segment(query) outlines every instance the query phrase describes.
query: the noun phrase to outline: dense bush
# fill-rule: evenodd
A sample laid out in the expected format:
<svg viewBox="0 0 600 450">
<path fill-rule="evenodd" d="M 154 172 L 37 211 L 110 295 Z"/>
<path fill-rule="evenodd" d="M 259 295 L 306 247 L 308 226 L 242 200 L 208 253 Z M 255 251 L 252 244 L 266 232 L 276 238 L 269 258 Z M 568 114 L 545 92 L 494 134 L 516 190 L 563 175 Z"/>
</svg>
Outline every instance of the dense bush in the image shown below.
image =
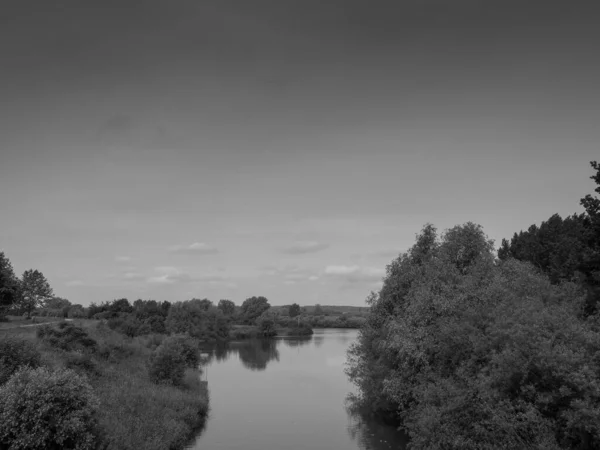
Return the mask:
<svg viewBox="0 0 600 450">
<path fill-rule="evenodd" d="M 71 369 L 79 373 L 87 375 L 94 376 L 100 375 L 100 371 L 97 365 L 94 360 L 89 354 L 85 354 L 74 352 L 66 355 L 64 364 L 66 368 Z"/>
<path fill-rule="evenodd" d="M 85 330 L 68 322 L 60 322 L 56 327 L 47 325 L 40 326 L 37 331 L 37 337 L 50 346 L 69 351 L 77 350 L 82 351 L 95 351 L 97 347 L 97 342 L 89 336 Z"/>
<path fill-rule="evenodd" d="M 172 336 L 166 338 L 163 343 L 167 342 L 168 345 L 175 345 L 179 347 L 179 351 L 183 357 L 187 367 L 192 368 L 197 368 L 200 361 L 200 357 L 199 344 L 197 340 L 188 336 L 182 335 Z"/>
<path fill-rule="evenodd" d="M 256 320 L 256 323 L 260 334 L 264 337 L 272 337 L 277 335 L 276 324 L 276 318 L 271 314 L 266 311 Z"/>
<path fill-rule="evenodd" d="M 20 367 L 27 366 L 36 369 L 40 364 L 41 356 L 33 344 L 28 341 L 12 337 L 0 338 L 0 385 L 5 384 L 13 373 L 15 373 Z"/>
<path fill-rule="evenodd" d="M 292 327 L 289 333 L 289 335 L 294 336 L 309 336 L 313 334 L 314 333 L 312 328 L 309 323 L 304 322 L 300 322 L 300 324 Z"/>
<path fill-rule="evenodd" d="M 95 417 L 98 401 L 86 379 L 67 369 L 52 371 L 44 367 L 35 369 L 23 368 L 16 372 L 7 383 L 0 387 L 0 442 L 12 450 L 30 450 L 69 449 L 86 450 L 95 448 L 96 422 Z"/>
<path fill-rule="evenodd" d="M 582 319 L 584 293 L 573 284 L 552 285 L 549 279 L 530 264 L 508 259 L 500 264 L 495 263 L 492 245 L 478 226 L 467 224 L 449 230 L 439 241 L 434 227 L 426 226 L 409 253 L 401 255 L 389 265 L 382 289 L 368 299 L 371 311 L 367 322 L 360 332 L 358 342 L 349 352 L 348 374 L 361 390 L 360 402 L 375 412 L 384 413 L 400 421 L 410 435 L 414 449 L 579 448 L 600 448 L 600 360 L 597 353 L 600 347 L 599 318 Z"/>
<path fill-rule="evenodd" d="M 150 380 L 156 383 L 178 385 L 182 383 L 186 366 L 186 360 L 183 348 L 179 340 L 172 338 L 167 338 L 162 343 L 152 354 L 150 358 L 148 371 Z"/>
</svg>

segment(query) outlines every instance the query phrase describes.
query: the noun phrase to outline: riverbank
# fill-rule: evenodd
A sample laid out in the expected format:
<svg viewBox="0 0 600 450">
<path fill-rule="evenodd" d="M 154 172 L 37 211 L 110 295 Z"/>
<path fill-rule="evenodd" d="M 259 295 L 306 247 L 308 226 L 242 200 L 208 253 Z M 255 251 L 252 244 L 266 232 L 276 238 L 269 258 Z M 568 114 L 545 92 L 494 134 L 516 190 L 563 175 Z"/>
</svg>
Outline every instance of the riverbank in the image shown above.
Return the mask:
<svg viewBox="0 0 600 450">
<path fill-rule="evenodd" d="M 229 335 L 229 339 L 234 341 L 238 340 L 263 338 L 264 336 L 258 326 L 250 325 L 233 325 L 230 330 Z M 309 327 L 305 326 L 295 327 L 286 327 L 276 326 L 276 333 L 273 337 L 295 337 L 310 336 L 313 334 L 313 330 Z"/>
<path fill-rule="evenodd" d="M 77 321 L 70 322 L 84 331 L 86 337 L 96 342 L 88 351 L 75 346 L 64 348 L 38 338 L 38 327 L 20 327 L 0 330 L 0 339 L 9 336 L 31 341 L 40 353 L 42 365 L 53 369 L 68 368 L 86 376 L 100 402 L 97 417 L 100 447 L 105 450 L 136 450 L 142 448 L 148 450 L 183 449 L 192 437 L 203 427 L 208 410 L 208 384 L 200 379 L 201 373 L 195 369 L 186 369 L 182 386 L 158 384 L 151 382 L 148 375 L 148 361 L 153 350 L 159 345 L 164 336 L 153 335 L 129 338 L 93 321 Z"/>
</svg>

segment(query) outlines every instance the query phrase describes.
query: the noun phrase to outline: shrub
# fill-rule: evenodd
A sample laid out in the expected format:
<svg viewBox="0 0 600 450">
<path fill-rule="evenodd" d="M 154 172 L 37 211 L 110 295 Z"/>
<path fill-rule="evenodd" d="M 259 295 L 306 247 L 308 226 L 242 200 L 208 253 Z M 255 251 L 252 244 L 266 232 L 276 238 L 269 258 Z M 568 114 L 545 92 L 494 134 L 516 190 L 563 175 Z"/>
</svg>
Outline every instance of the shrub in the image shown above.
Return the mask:
<svg viewBox="0 0 600 450">
<path fill-rule="evenodd" d="M 173 341 L 173 345 L 179 346 L 179 351 L 183 357 L 185 361 L 186 366 L 190 368 L 196 368 L 200 361 L 200 355 L 199 348 L 197 340 L 188 336 L 172 336 L 174 337 L 169 337 L 164 340 L 167 344 L 167 345 L 171 345 L 169 341 Z"/>
<path fill-rule="evenodd" d="M 183 379 L 186 363 L 182 348 L 177 340 L 167 338 L 151 355 L 149 363 L 149 376 L 152 381 L 156 383 L 180 385 Z"/>
<path fill-rule="evenodd" d="M 41 367 L 36 369 L 22 368 L 14 374 L 6 384 L 0 387 L 0 442 L 13 450 L 73 449 L 82 450 L 93 449 L 95 445 L 96 425 L 95 416 L 98 402 L 85 378 L 68 369 L 53 371 Z"/>
<path fill-rule="evenodd" d="M 0 386 L 9 380 L 7 379 L 22 366 L 28 366 L 34 368 L 40 366 L 40 354 L 32 343 L 28 341 L 11 337 L 0 339 Z"/>
<path fill-rule="evenodd" d="M 276 325 L 275 318 L 267 313 L 263 313 L 256 321 L 259 331 L 264 337 L 272 337 L 277 335 Z"/>
<path fill-rule="evenodd" d="M 309 336 L 313 334 L 313 330 L 309 324 L 307 323 L 301 322 L 300 324 L 295 326 L 290 330 L 289 335 L 298 336 Z"/>
<path fill-rule="evenodd" d="M 96 376 L 100 374 L 100 372 L 96 364 L 89 354 L 71 353 L 66 356 L 65 362 L 65 366 L 66 368 L 74 370 L 79 373 L 83 373 L 88 375 L 92 375 Z"/>
<path fill-rule="evenodd" d="M 97 347 L 97 342 L 88 335 L 85 330 L 68 322 L 60 322 L 56 328 L 49 325 L 45 325 L 38 328 L 37 333 L 37 337 L 50 346 L 62 349 L 68 351 L 76 350 L 87 351 L 94 351 Z"/>
</svg>

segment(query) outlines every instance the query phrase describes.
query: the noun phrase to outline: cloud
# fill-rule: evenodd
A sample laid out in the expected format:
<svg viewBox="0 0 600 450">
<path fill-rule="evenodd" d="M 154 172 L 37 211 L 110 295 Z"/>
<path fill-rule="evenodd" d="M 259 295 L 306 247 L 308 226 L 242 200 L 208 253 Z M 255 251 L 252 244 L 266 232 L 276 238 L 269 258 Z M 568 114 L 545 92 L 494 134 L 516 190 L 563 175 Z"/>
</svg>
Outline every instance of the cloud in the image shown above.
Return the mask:
<svg viewBox="0 0 600 450">
<path fill-rule="evenodd" d="M 313 281 L 318 279 L 313 270 L 300 267 L 296 265 L 287 265 L 282 267 L 265 266 L 261 268 L 263 275 L 270 276 L 280 277 L 286 282 L 292 282 Z M 293 283 L 285 283 L 289 285 Z"/>
<path fill-rule="evenodd" d="M 359 283 L 368 282 L 379 282 L 385 274 L 385 269 L 372 267 L 366 267 L 355 265 L 350 266 L 342 265 L 330 265 L 325 268 L 324 273 L 327 276 L 339 278 L 345 281 L 354 283 L 361 282 Z"/>
<path fill-rule="evenodd" d="M 329 245 L 324 243 L 320 243 L 315 241 L 296 241 L 296 242 L 282 249 L 283 253 L 290 254 L 300 254 L 313 253 L 321 251 L 329 247 Z"/>
<path fill-rule="evenodd" d="M 124 279 L 128 281 L 137 281 L 142 280 L 146 277 L 144 275 L 136 272 L 127 272 L 123 274 L 123 279 Z"/>
<path fill-rule="evenodd" d="M 192 244 L 187 246 L 178 245 L 172 246 L 169 249 L 170 252 L 180 254 L 214 254 L 218 253 L 218 249 L 205 243 L 196 242 Z"/>
<path fill-rule="evenodd" d="M 127 262 L 131 261 L 131 257 L 127 256 L 116 256 L 115 259 L 115 261 L 120 262 Z"/>
<path fill-rule="evenodd" d="M 160 266 L 155 268 L 155 271 L 160 274 L 146 279 L 148 283 L 159 284 L 191 283 L 204 283 L 215 284 L 227 282 L 227 277 L 221 274 L 204 274 L 194 275 L 171 266 Z"/>
<path fill-rule="evenodd" d="M 84 282 L 80 280 L 72 280 L 65 283 L 65 285 L 71 287 L 80 286 L 84 285 Z"/>
</svg>

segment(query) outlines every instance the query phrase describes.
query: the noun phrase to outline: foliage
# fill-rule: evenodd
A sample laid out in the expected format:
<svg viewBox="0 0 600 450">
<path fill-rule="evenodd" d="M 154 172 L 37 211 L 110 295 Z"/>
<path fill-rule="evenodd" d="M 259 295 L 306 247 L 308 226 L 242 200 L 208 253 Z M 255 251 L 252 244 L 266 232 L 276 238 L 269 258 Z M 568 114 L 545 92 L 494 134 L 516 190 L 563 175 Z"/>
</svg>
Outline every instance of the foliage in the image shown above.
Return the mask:
<svg viewBox="0 0 600 450">
<path fill-rule="evenodd" d="M 25 367 L 16 372 L 7 383 L 0 387 L 0 442 L 12 449 L 32 450 L 39 449 L 72 449 L 83 450 L 95 448 L 96 423 L 95 418 L 98 401 L 86 379 L 67 369 L 52 371 L 43 367 L 33 369 Z"/>
<path fill-rule="evenodd" d="M 498 253 L 498 257 L 503 260 L 511 257 L 524 261 L 528 261 L 547 273 L 553 283 L 558 283 L 565 280 L 579 282 L 586 286 L 587 291 L 586 304 L 584 311 L 585 316 L 595 313 L 600 297 L 600 199 L 588 193 L 579 203 L 586 209 L 584 214 L 569 216 L 563 220 L 557 213 L 539 225 L 531 225 L 527 231 L 515 233 L 510 242 L 504 239 Z M 597 185 L 595 192 L 600 194 L 600 164 L 592 160 L 591 165 L 597 173 L 590 177 Z"/>
<path fill-rule="evenodd" d="M 175 385 L 181 385 L 184 375 L 186 364 L 183 348 L 178 340 L 171 338 L 167 338 L 162 343 L 152 354 L 149 363 L 149 367 L 148 371 L 150 380 L 156 383 L 170 384 Z"/>
<path fill-rule="evenodd" d="M 71 307 L 71 302 L 67 299 L 66 299 L 59 297 L 55 296 L 45 300 L 43 306 L 44 308 L 55 309 L 59 309 L 61 310 L 66 307 Z"/>
<path fill-rule="evenodd" d="M 9 259 L 5 256 L 4 252 L 0 252 L 0 318 L 4 317 L 9 309 L 20 299 L 20 283 L 14 272 L 12 265 Z"/>
<path fill-rule="evenodd" d="M 300 312 L 300 307 L 296 302 L 289 307 L 289 316 L 293 318 L 299 315 L 300 315 L 301 311 Z"/>
<path fill-rule="evenodd" d="M 272 337 L 277 335 L 276 324 L 276 320 L 273 314 L 269 314 L 266 310 L 256 321 L 260 334 L 265 337 Z"/>
<path fill-rule="evenodd" d="M 415 449 L 576 448 L 597 448 L 600 443 L 600 361 L 596 352 L 600 345 L 600 319 L 581 319 L 584 292 L 572 283 L 554 285 L 531 264 L 510 259 L 495 265 L 493 247 L 479 226 L 470 223 L 449 230 L 439 240 L 434 226 L 426 226 L 411 249 L 388 265 L 383 288 L 368 298 L 371 311 L 357 342 L 350 350 L 347 373 L 360 390 L 360 403 L 374 412 L 382 413 L 400 422 L 410 434 Z"/>
<path fill-rule="evenodd" d="M 0 339 L 0 385 L 5 384 L 13 373 L 23 366 L 34 368 L 39 367 L 41 360 L 41 356 L 33 344 L 29 341 L 9 336 Z"/>
<path fill-rule="evenodd" d="M 291 329 L 289 332 L 289 335 L 294 336 L 309 336 L 313 334 L 314 333 L 312 328 L 308 323 L 304 322 L 300 322 L 300 324 L 293 327 Z"/>
<path fill-rule="evenodd" d="M 53 297 L 53 291 L 43 273 L 37 270 L 30 269 L 25 271 L 22 276 L 21 287 L 22 291 L 20 307 L 26 312 L 29 317 L 34 309 L 42 305 L 44 302 Z"/>
<path fill-rule="evenodd" d="M 270 305 L 265 297 L 261 296 L 258 297 L 254 296 L 245 300 L 241 306 L 241 311 L 243 319 L 247 324 L 251 324 L 262 314 L 270 308 Z"/>
<path fill-rule="evenodd" d="M 45 343 L 53 347 L 68 351 L 78 350 L 81 351 L 95 351 L 97 347 L 97 343 L 94 339 L 90 337 L 84 329 L 69 322 L 61 322 L 55 327 L 48 325 L 43 325 L 38 328 L 37 333 L 37 337 Z"/>
<path fill-rule="evenodd" d="M 228 316 L 232 316 L 235 312 L 235 304 L 233 301 L 225 299 L 221 299 L 218 304 L 218 308 L 224 315 Z"/>
<path fill-rule="evenodd" d="M 169 333 L 176 333 L 182 334 L 187 333 L 191 336 L 200 340 L 223 340 L 228 338 L 229 332 L 229 323 L 227 319 L 219 309 L 213 306 L 207 304 L 202 300 L 193 299 L 188 301 L 174 303 L 170 308 L 165 323 L 166 328 Z"/>
</svg>

